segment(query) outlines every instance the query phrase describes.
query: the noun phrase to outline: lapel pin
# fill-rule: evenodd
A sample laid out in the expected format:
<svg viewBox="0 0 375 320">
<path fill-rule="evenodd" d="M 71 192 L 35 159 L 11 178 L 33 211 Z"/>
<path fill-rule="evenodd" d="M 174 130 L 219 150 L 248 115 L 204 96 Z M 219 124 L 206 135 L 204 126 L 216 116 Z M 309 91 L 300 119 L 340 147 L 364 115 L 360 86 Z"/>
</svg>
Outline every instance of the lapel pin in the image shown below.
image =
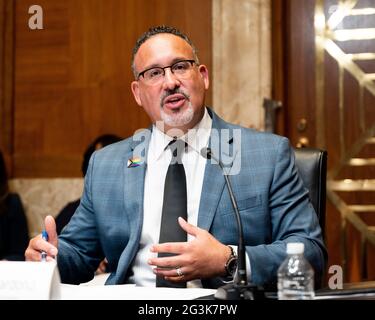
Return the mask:
<svg viewBox="0 0 375 320">
<path fill-rule="evenodd" d="M 140 158 L 139 157 L 136 157 L 128 159 L 127 166 L 129 168 L 137 167 L 141 165 L 142 163 Z"/>
</svg>

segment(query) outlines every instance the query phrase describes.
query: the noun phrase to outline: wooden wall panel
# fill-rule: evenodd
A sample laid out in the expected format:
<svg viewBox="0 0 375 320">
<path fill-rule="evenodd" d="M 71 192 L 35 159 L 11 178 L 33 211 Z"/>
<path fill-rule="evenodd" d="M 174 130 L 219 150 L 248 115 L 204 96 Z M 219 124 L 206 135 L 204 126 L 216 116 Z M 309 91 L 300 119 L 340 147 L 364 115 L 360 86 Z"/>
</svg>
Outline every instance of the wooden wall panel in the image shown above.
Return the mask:
<svg viewBox="0 0 375 320">
<path fill-rule="evenodd" d="M 13 41 L 14 27 L 13 29 L 14 4 L 12 0 L 0 0 L 0 150 L 2 150 L 8 169 L 10 176 L 12 173 L 12 163 L 11 159 L 13 148 L 13 62 L 14 58 Z"/>
<path fill-rule="evenodd" d="M 28 25 L 28 8 L 35 2 L 30 0 L 16 0 L 15 5 L 14 134 L 13 147 L 14 177 L 51 177 L 80 176 L 80 166 L 82 154 L 87 144 L 100 134 L 113 133 L 126 137 L 132 135 L 135 130 L 149 125 L 148 117 L 135 103 L 130 90 L 130 84 L 133 79 L 130 67 L 132 49 L 137 37 L 152 25 L 163 24 L 174 25 L 187 33 L 198 48 L 201 62 L 207 64 L 211 70 L 211 0 L 110 0 L 106 1 L 98 0 L 38 1 L 44 12 L 44 30 L 29 30 Z M 209 93 L 208 104 L 212 100 Z"/>
<path fill-rule="evenodd" d="M 287 55 L 286 59 L 287 63 L 287 73 L 288 80 L 286 88 L 287 94 L 286 108 L 289 121 L 286 126 L 286 134 L 296 146 L 301 137 L 309 137 L 310 146 L 315 146 L 315 113 L 310 111 L 315 108 L 315 79 L 314 68 L 315 64 L 314 41 L 314 24 L 313 22 L 315 1 L 289 1 L 289 5 L 287 8 L 287 27 L 286 31 L 288 36 L 286 45 Z M 302 119 L 306 119 L 307 123 L 305 130 L 301 132 L 297 129 L 298 123 Z"/>
</svg>

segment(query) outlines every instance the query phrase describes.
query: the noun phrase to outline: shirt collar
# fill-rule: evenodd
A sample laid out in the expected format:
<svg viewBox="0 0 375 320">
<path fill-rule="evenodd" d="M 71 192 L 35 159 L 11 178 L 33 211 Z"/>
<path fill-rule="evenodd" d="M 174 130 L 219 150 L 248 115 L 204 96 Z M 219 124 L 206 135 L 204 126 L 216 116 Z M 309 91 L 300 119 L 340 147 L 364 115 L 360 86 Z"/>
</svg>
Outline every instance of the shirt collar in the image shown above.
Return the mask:
<svg viewBox="0 0 375 320">
<path fill-rule="evenodd" d="M 206 107 L 205 110 L 204 115 L 199 123 L 194 126 L 196 127 L 189 129 L 187 133 L 179 138 L 187 143 L 188 147 L 194 150 L 199 153 L 202 148 L 207 147 L 211 131 L 212 124 L 212 120 L 208 112 Z M 152 135 L 150 143 L 151 154 L 148 155 L 152 158 L 148 160 L 158 160 L 161 156 L 165 150 L 167 145 L 173 140 L 173 138 L 165 134 L 154 125 L 153 126 Z"/>
</svg>

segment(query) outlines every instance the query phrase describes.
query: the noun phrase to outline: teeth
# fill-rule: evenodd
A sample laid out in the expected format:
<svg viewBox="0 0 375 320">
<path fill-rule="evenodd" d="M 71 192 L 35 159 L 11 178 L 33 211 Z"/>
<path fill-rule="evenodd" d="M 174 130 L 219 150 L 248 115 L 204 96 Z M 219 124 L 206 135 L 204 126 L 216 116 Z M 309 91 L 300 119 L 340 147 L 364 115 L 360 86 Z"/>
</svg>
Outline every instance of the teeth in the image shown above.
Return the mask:
<svg viewBox="0 0 375 320">
<path fill-rule="evenodd" d="M 170 99 L 169 102 L 175 102 L 181 100 L 180 98 L 172 98 L 174 99 Z"/>
</svg>

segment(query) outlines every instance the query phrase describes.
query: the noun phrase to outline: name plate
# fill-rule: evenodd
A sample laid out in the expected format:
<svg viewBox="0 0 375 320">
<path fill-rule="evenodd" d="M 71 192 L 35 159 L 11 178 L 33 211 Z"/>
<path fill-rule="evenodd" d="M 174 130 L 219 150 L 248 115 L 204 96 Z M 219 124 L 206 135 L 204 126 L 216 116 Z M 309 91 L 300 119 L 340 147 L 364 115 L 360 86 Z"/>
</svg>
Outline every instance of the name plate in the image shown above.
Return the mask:
<svg viewBox="0 0 375 320">
<path fill-rule="evenodd" d="M 51 300 L 60 299 L 60 278 L 56 262 L 55 261 L 47 262 L 38 262 L 0 261 L 0 299 L 14 300 Z"/>
</svg>

